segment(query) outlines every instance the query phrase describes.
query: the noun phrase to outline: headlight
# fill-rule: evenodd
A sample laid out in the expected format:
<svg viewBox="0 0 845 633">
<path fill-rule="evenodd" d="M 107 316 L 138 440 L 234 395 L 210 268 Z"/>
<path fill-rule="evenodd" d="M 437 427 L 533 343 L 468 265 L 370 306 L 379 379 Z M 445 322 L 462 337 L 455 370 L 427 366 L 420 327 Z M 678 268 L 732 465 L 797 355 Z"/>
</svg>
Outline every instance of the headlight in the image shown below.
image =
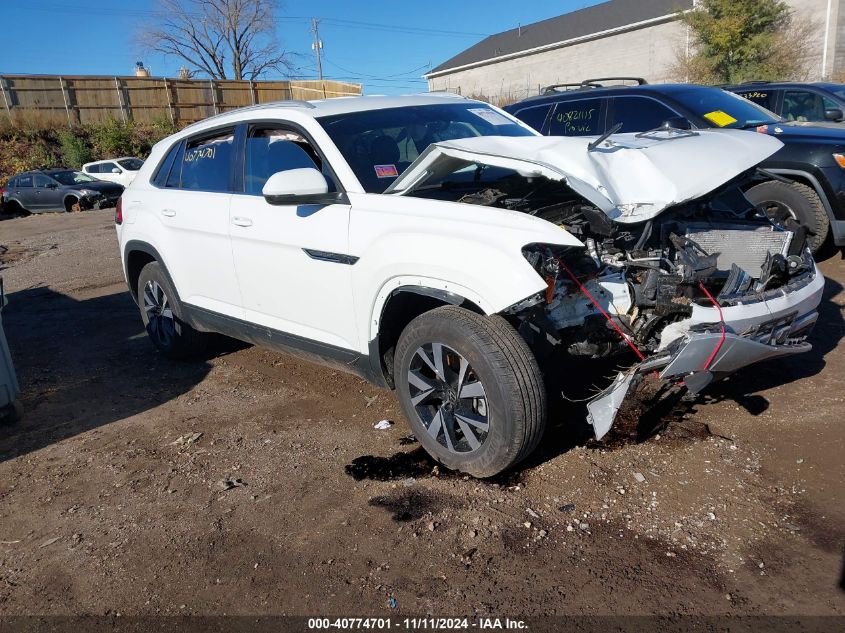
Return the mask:
<svg viewBox="0 0 845 633">
<path fill-rule="evenodd" d="M 82 189 L 78 191 L 82 195 L 88 197 L 96 197 L 101 195 L 99 191 L 84 189 Z"/>
</svg>

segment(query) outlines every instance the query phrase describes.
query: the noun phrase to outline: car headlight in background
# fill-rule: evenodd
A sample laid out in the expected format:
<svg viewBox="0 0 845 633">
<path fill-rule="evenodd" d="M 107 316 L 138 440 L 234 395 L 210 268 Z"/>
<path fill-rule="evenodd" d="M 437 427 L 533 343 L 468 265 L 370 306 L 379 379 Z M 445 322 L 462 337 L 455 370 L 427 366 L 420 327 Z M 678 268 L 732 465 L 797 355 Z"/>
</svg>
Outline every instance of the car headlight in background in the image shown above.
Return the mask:
<svg viewBox="0 0 845 633">
<path fill-rule="evenodd" d="M 80 191 L 79 189 L 80 194 L 87 197 L 97 197 L 101 195 L 102 194 L 98 191 L 85 189 L 81 189 Z"/>
</svg>

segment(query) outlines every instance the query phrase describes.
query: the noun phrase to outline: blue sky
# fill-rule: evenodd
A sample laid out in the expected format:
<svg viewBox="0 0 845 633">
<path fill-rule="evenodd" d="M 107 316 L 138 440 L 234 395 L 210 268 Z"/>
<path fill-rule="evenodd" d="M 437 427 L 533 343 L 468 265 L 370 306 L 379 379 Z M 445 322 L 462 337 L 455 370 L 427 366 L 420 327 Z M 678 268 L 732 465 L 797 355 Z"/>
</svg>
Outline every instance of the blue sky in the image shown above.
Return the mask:
<svg viewBox="0 0 845 633">
<path fill-rule="evenodd" d="M 480 2 L 429 0 L 420 2 L 371 0 L 366 1 L 288 0 L 277 16 L 277 33 L 283 47 L 293 53 L 302 77 L 316 77 L 309 22 L 311 17 L 322 18 L 320 33 L 324 46 L 324 77 L 361 82 L 366 94 L 394 94 L 425 90 L 426 84 L 420 78 L 429 66 L 435 66 L 491 34 L 595 4 L 597 0 L 571 0 L 520 2 L 516 0 L 484 0 Z M 130 75 L 136 60 L 142 60 L 156 75 L 175 76 L 183 62 L 144 52 L 136 43 L 138 30 L 155 17 L 156 0 L 0 0 L 4 26 L 0 44 L 0 73 L 89 74 Z"/>
</svg>

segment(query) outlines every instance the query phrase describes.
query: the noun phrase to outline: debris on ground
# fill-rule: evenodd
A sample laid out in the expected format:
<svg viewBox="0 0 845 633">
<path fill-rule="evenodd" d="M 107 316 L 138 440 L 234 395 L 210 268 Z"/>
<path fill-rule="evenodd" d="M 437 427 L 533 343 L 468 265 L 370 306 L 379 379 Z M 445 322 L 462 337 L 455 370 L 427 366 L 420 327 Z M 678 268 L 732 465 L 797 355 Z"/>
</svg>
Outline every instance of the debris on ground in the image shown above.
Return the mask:
<svg viewBox="0 0 845 633">
<path fill-rule="evenodd" d="M 374 424 L 374 428 L 378 430 L 388 430 L 393 426 L 393 422 L 386 420 L 382 420 Z"/>
<path fill-rule="evenodd" d="M 238 478 L 225 478 L 227 479 L 222 479 L 217 482 L 217 485 L 220 490 L 225 491 L 238 487 L 244 487 L 247 485 L 242 479 Z"/>
<path fill-rule="evenodd" d="M 171 445 L 175 445 L 185 447 L 189 446 L 193 444 L 199 440 L 203 436 L 203 432 L 193 432 L 191 433 L 187 433 L 178 437 L 175 441 L 171 442 Z"/>
</svg>

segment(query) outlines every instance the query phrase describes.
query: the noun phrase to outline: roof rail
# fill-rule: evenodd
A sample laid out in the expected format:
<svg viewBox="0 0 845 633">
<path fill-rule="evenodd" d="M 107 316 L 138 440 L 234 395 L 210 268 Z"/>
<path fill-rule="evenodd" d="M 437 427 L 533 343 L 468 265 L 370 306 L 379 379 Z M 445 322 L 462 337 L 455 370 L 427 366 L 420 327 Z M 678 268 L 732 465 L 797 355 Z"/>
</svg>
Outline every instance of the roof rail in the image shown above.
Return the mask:
<svg viewBox="0 0 845 633">
<path fill-rule="evenodd" d="M 768 80 L 754 80 L 750 81 L 746 81 L 741 83 L 740 85 L 764 84 L 767 84 L 772 83 Z"/>
<path fill-rule="evenodd" d="M 627 77 L 621 76 L 619 77 L 611 77 L 593 78 L 584 80 L 582 84 L 596 85 L 605 86 L 600 82 L 613 81 L 632 81 L 637 83 L 637 85 L 644 85 L 648 84 L 647 80 L 641 77 Z"/>
<path fill-rule="evenodd" d="M 317 107 L 308 101 L 302 100 L 280 100 L 245 106 L 225 111 L 215 115 L 203 119 L 190 124 L 182 129 L 187 129 L 202 123 L 231 114 L 272 108 L 276 107 L 303 108 L 313 109 Z"/>
<path fill-rule="evenodd" d="M 416 93 L 415 94 L 422 96 L 434 94 L 453 97 L 463 99 L 470 99 L 470 97 L 461 94 L 453 91 L 447 88 L 442 89 L 432 90 Z"/>
<path fill-rule="evenodd" d="M 541 90 L 541 94 L 551 94 L 558 91 L 559 88 L 563 88 L 566 90 L 576 90 L 590 88 L 598 88 L 607 87 L 601 82 L 612 81 L 633 81 L 640 85 L 644 85 L 648 83 L 644 78 L 636 77 L 605 77 L 601 78 L 586 79 L 579 83 L 567 83 L 555 84 L 547 86 Z"/>
</svg>

